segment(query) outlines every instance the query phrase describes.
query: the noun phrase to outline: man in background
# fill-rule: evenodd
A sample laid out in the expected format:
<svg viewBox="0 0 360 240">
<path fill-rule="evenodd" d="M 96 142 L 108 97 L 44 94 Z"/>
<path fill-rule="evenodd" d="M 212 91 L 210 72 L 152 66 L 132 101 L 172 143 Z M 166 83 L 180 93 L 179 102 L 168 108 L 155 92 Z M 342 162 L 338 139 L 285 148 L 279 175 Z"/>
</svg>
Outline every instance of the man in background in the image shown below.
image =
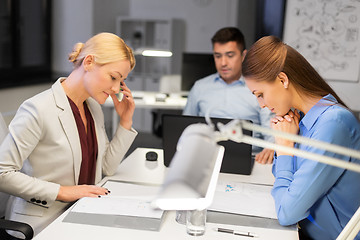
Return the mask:
<svg viewBox="0 0 360 240">
<path fill-rule="evenodd" d="M 266 108 L 261 109 L 255 97 L 246 86 L 242 74 L 242 63 L 245 57 L 247 51 L 245 45 L 244 36 L 238 28 L 232 27 L 227 27 L 218 30 L 212 38 L 213 52 L 214 60 L 217 71 L 218 72 L 196 81 L 189 94 L 186 106 L 182 115 L 203 116 L 207 114 L 211 117 L 251 120 L 255 124 L 270 127 L 270 119 L 272 116 L 271 112 Z M 256 154 L 255 160 L 261 164 L 272 163 L 273 159 L 273 151 L 269 149 L 262 149 L 253 147 L 253 150 Z M 265 138 L 259 133 L 255 133 L 256 137 Z M 269 137 L 264 137 L 268 140 L 272 139 Z"/>
</svg>

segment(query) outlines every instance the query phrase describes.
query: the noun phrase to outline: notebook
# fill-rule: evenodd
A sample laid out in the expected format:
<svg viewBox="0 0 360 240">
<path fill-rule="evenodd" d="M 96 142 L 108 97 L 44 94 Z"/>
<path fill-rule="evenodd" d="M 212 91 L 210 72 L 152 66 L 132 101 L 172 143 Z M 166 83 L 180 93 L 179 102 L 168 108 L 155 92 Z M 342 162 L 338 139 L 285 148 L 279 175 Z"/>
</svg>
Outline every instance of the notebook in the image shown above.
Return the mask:
<svg viewBox="0 0 360 240">
<path fill-rule="evenodd" d="M 179 115 L 165 114 L 162 116 L 163 132 L 163 138 L 164 162 L 165 166 L 169 166 L 172 159 L 176 151 L 176 147 L 178 140 L 181 135 L 183 131 L 188 125 L 196 123 L 206 123 L 205 118 L 198 116 L 189 116 Z M 237 143 L 229 140 L 227 141 L 219 142 L 219 145 L 225 146 L 225 151 L 223 160 L 220 172 L 224 173 L 241 174 L 246 175 L 250 175 L 253 167 L 254 161 L 252 157 L 252 146 L 244 143 Z M 226 124 L 233 119 L 217 118 L 210 118 L 215 125 L 219 122 Z M 252 132 L 247 130 L 243 130 L 243 133 L 247 135 L 252 136 Z"/>
</svg>

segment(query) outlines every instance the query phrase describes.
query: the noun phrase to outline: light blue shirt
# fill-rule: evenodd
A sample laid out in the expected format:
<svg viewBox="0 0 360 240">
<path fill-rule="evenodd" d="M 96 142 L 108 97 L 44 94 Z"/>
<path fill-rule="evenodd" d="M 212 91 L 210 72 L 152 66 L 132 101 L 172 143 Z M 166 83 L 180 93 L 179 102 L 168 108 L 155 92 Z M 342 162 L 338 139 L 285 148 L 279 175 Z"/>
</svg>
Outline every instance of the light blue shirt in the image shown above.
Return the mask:
<svg viewBox="0 0 360 240">
<path fill-rule="evenodd" d="M 220 78 L 219 74 L 215 73 L 197 81 L 196 81 L 189 94 L 186 105 L 182 115 L 205 116 L 208 112 L 210 117 L 251 120 L 255 124 L 270 127 L 270 119 L 272 116 L 271 112 L 266 108 L 260 108 L 256 98 L 246 86 L 243 78 L 229 84 Z M 271 140 L 270 136 L 265 138 Z M 261 134 L 257 134 L 254 136 L 258 136 Z"/>
<path fill-rule="evenodd" d="M 285 225 L 291 225 L 303 220 L 305 227 L 304 231 L 308 233 L 311 238 L 318 239 L 335 239 L 339 234 L 360 205 L 360 173 L 355 172 L 335 167 L 299 157 L 293 156 L 282 155 L 274 159 L 273 169 L 273 173 L 275 177 L 275 182 L 272 192 L 275 202 L 277 214 L 280 224 Z M 337 103 L 336 99 L 330 94 L 321 99 L 301 120 L 299 124 L 299 135 L 326 142 L 360 150 L 360 124 L 352 113 Z M 337 158 L 341 159 L 345 161 L 360 164 L 360 160 L 326 151 L 302 144 L 296 145 L 296 147 L 302 150 Z M 356 239 L 360 239 L 360 234 L 358 234 Z"/>
</svg>

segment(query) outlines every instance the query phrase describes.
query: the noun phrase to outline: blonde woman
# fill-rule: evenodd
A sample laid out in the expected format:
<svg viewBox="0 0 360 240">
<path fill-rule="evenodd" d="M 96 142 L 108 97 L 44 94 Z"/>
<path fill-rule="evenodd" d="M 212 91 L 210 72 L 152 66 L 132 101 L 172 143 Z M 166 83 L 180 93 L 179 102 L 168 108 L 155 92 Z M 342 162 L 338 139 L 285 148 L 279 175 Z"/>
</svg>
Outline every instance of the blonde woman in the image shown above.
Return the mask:
<svg viewBox="0 0 360 240">
<path fill-rule="evenodd" d="M 132 51 L 120 37 L 110 33 L 100 33 L 89 39 L 85 44 L 77 42 L 68 59 L 74 64 L 74 68 L 68 77 L 58 79 L 51 88 L 25 101 L 20 107 L 9 127 L 9 132 L 0 147 L 0 191 L 13 195 L 8 202 L 6 212 L 6 218 L 29 223 L 34 229 L 35 235 L 58 216 L 70 203 L 83 197 L 96 197 L 108 194 L 108 190 L 95 185 L 102 179 L 103 175 L 112 175 L 138 133 L 132 128 L 132 119 L 135 106 L 130 89 L 126 85 L 124 81 L 135 65 L 135 61 Z M 113 100 L 115 109 L 120 117 L 120 123 L 110 143 L 105 132 L 103 113 L 100 106 L 110 95 Z M 115 95 L 120 91 L 124 94 L 120 102 Z"/>
</svg>

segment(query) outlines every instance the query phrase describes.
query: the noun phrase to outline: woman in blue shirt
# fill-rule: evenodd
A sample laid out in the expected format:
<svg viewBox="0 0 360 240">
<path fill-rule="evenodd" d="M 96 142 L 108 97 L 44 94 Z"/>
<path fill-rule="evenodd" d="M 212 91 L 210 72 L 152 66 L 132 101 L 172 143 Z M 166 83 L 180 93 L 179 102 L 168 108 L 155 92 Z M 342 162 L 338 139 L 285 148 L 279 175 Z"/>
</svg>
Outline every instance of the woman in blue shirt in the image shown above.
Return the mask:
<svg viewBox="0 0 360 240">
<path fill-rule="evenodd" d="M 246 84 L 254 95 L 256 96 L 261 107 L 267 107 L 277 115 L 272 120 L 271 127 L 275 129 L 358 150 L 360 149 L 360 125 L 357 119 L 348 109 L 344 103 L 300 53 L 273 36 L 268 36 L 262 38 L 255 43 L 248 52 L 242 66 Z M 275 181 L 272 193 L 274 199 L 279 222 L 283 225 L 299 224 L 299 235 L 301 239 L 334 239 L 338 236 L 360 205 L 360 173 L 355 172 L 335 167 L 277 151 L 275 155 L 273 170 Z M 276 138 L 278 144 L 332 157 L 359 164 L 360 160 L 326 151 L 304 144 L 298 144 L 288 140 Z M 355 239 L 360 239 L 359 233 Z"/>
</svg>

